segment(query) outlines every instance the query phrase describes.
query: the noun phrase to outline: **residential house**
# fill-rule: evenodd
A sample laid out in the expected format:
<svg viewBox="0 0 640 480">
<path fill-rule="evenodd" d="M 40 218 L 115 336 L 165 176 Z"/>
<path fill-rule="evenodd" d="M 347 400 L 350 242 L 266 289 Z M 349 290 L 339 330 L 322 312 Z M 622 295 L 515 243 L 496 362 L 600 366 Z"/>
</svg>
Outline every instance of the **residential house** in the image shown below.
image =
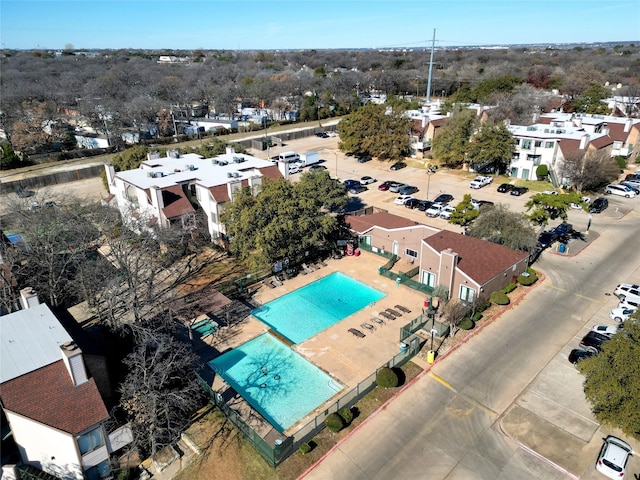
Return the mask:
<svg viewBox="0 0 640 480">
<path fill-rule="evenodd" d="M 420 281 L 432 287 L 442 285 L 449 289 L 450 298 L 470 302 L 477 298 L 487 297 L 493 292 L 501 289 L 513 281 L 528 268 L 529 253 L 515 250 L 488 241 L 445 230 L 437 233 L 423 239 L 420 260 Z"/>
<path fill-rule="evenodd" d="M 110 456 L 133 441 L 129 426 L 114 428 L 95 379 L 90 374 L 81 349 L 46 304 L 40 304 L 33 292 L 26 289 L 21 292 L 22 310 L 0 317 L 2 336 L 0 340 L 0 399 L 22 462 L 63 479 L 105 479 L 110 474 Z M 3 478 L 15 478 L 15 470 L 8 466 L 3 466 Z"/>
<path fill-rule="evenodd" d="M 228 148 L 226 153 L 213 158 L 205 158 L 196 154 L 181 155 L 176 151 L 168 151 L 166 157 L 161 157 L 157 154 L 150 154 L 147 160 L 142 162 L 139 168 L 116 173 L 111 165 L 106 166 L 110 196 L 106 201 L 118 207 L 125 219 L 135 218 L 144 222 L 148 228 L 165 228 L 171 225 L 180 223 L 184 229 L 194 229 L 196 225 L 196 215 L 201 215 L 207 227 L 209 235 L 213 241 L 224 235 L 225 229 L 220 217 L 224 204 L 230 201 L 236 189 L 248 186 L 257 191 L 265 178 L 288 178 L 288 172 L 280 171 L 278 166 L 269 161 L 248 155 L 234 153 L 233 148 Z"/>
<path fill-rule="evenodd" d="M 382 211 L 367 215 L 357 216 L 351 215 L 344 218 L 352 231 L 357 234 L 361 245 L 366 245 L 374 252 L 390 252 L 400 257 L 402 262 L 419 266 L 418 281 L 433 288 L 439 284 L 449 288 L 451 298 L 470 302 L 475 298 L 486 297 L 492 292 L 503 288 L 526 270 L 529 259 L 529 254 L 486 241 L 446 230 L 442 230 Z"/>
</svg>

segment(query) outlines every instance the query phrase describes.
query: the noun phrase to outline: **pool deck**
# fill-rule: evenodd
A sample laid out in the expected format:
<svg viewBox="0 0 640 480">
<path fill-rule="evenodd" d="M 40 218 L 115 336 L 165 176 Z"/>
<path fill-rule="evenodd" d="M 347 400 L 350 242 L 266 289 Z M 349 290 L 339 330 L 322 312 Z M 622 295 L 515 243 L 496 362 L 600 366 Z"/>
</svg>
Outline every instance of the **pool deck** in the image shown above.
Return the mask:
<svg viewBox="0 0 640 480">
<path fill-rule="evenodd" d="M 422 313 L 424 294 L 401 285 L 397 286 L 394 281 L 378 274 L 378 267 L 386 263 L 384 258 L 368 252 L 362 252 L 360 256 L 354 256 L 325 260 L 326 266 L 315 266 L 316 270 L 305 275 L 299 274 L 276 288 L 260 287 L 253 297 L 254 301 L 264 304 L 334 272 L 339 271 L 386 294 L 386 296 L 303 342 L 293 346 L 296 351 L 312 363 L 323 370 L 345 387 L 343 393 L 366 378 L 400 351 L 400 329 Z M 268 327 L 250 315 L 237 325 L 223 328 L 214 335 L 205 341 L 221 353 L 268 331 Z M 381 325 L 370 320 L 373 316 L 382 319 L 377 313 L 387 308 L 394 308 L 399 303 L 412 311 L 394 320 L 384 320 L 385 324 Z M 212 385 L 215 391 L 224 385 L 223 380 L 217 375 Z M 409 270 L 411 266 L 402 264 L 402 260 L 395 265 L 395 270 Z M 366 335 L 361 339 L 348 331 L 354 328 Z M 372 331 L 361 326 L 365 321 L 376 329 Z M 295 425 L 305 424 L 305 418 Z"/>
</svg>

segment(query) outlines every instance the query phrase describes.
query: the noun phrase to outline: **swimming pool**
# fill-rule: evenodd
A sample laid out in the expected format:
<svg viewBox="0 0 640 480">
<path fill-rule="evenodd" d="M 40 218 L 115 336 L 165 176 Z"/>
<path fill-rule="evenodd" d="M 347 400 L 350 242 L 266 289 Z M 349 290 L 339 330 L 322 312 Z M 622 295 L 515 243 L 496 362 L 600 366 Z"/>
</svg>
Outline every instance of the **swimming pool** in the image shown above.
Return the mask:
<svg viewBox="0 0 640 480">
<path fill-rule="evenodd" d="M 260 336 L 232 350 L 209 362 L 209 365 L 253 407 L 281 433 L 340 391 L 343 386 L 268 333 Z"/>
<path fill-rule="evenodd" d="M 268 325 L 276 332 L 294 343 L 299 343 L 307 339 L 370 304 L 384 297 L 385 294 L 356 280 L 339 272 L 335 272 L 308 285 L 268 303 L 250 313 Z"/>
</svg>

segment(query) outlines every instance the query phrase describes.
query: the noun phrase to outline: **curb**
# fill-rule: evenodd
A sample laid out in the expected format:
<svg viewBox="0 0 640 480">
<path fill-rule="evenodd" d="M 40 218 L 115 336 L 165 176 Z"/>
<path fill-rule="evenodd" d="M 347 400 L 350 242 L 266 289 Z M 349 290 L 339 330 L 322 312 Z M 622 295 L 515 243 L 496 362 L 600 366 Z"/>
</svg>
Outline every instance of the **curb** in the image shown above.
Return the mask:
<svg viewBox="0 0 640 480">
<path fill-rule="evenodd" d="M 541 275 L 535 285 L 529 287 L 509 304 L 501 308 L 491 317 L 479 327 L 460 341 L 455 344 L 440 356 L 437 356 L 435 361 L 421 372 L 384 403 L 360 424 L 355 428 L 328 451 L 310 467 L 298 477 L 298 480 L 302 479 L 312 472 L 335 451 L 354 434 L 371 420 L 388 407 L 388 405 L 407 389 L 424 376 L 428 374 L 433 367 L 442 360 L 448 357 L 451 352 L 455 352 L 461 345 L 463 345 L 502 315 L 506 311 L 521 301 L 531 288 L 536 288 L 542 284 L 546 277 L 541 271 Z M 512 438 L 508 434 L 507 438 Z M 534 452 L 536 456 L 540 455 Z M 519 446 L 521 445 L 514 440 Z"/>
</svg>

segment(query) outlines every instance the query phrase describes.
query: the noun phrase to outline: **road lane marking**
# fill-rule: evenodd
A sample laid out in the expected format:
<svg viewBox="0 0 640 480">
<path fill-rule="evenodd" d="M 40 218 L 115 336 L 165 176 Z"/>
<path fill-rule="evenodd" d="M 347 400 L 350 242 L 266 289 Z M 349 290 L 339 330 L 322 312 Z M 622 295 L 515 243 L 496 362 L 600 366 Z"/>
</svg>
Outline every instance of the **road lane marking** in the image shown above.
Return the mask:
<svg viewBox="0 0 640 480">
<path fill-rule="evenodd" d="M 603 304 L 603 301 L 599 300 L 576 293 L 571 294 L 579 298 L 593 302 L 599 304 Z M 562 292 L 567 293 L 567 290 L 561 287 L 556 286 L 547 282 L 543 282 L 543 285 L 557 290 Z"/>
<path fill-rule="evenodd" d="M 543 285 L 546 286 L 550 287 L 563 292 L 566 292 L 567 290 L 563 288 L 559 287 L 547 282 L 543 282 Z"/>
<path fill-rule="evenodd" d="M 461 393 L 452 385 L 441 377 L 430 370 L 428 374 L 433 379 L 458 395 L 459 395 L 468 402 L 493 417 L 498 417 L 498 413 L 487 407 L 478 401 L 474 399 L 463 393 Z"/>
</svg>

